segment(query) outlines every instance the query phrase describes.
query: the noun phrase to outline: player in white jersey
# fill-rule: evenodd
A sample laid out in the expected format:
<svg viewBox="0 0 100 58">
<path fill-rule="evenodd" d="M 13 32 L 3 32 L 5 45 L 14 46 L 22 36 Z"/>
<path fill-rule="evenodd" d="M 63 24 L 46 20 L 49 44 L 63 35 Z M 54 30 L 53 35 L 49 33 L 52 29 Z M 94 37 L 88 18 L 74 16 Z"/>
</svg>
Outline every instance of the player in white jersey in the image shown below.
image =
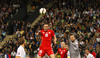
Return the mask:
<svg viewBox="0 0 100 58">
<path fill-rule="evenodd" d="M 17 50 L 16 58 L 28 58 L 30 57 L 26 57 L 26 53 L 24 47 L 25 47 L 25 43 L 26 43 L 24 38 L 20 38 L 18 41 L 18 42 L 20 45 Z"/>
<path fill-rule="evenodd" d="M 91 54 L 90 53 L 88 49 L 85 49 L 86 56 L 85 54 L 86 58 L 93 58 L 95 57 Z"/>
<path fill-rule="evenodd" d="M 69 41 L 69 45 L 67 46 L 69 46 L 70 58 L 81 58 L 79 50 L 78 42 L 74 35 L 71 35 Z"/>
</svg>

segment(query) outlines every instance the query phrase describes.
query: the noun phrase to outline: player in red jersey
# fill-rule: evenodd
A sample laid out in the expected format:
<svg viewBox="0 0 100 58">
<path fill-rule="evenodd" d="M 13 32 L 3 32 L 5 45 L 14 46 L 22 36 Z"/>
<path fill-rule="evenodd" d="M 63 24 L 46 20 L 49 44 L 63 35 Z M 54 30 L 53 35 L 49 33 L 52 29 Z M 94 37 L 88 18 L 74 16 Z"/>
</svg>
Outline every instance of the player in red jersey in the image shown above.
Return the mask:
<svg viewBox="0 0 100 58">
<path fill-rule="evenodd" d="M 54 44 L 56 44 L 56 37 L 54 31 L 49 29 L 49 25 L 48 24 L 44 24 L 43 29 L 44 30 L 40 30 L 37 34 L 36 32 L 36 35 L 39 35 L 40 33 L 42 41 L 40 46 L 38 54 L 38 58 L 42 58 L 45 54 L 45 53 L 51 57 L 51 58 L 55 58 L 55 56 L 53 50 L 51 46 L 51 41 L 53 36 L 54 38 Z"/>
<path fill-rule="evenodd" d="M 65 49 L 65 45 L 68 49 L 68 45 L 67 47 L 65 44 L 65 42 L 61 42 L 61 48 L 59 48 L 56 54 L 55 53 L 55 57 L 58 53 L 60 54 L 60 58 L 67 58 L 66 54 L 67 52 L 66 47 Z"/>
</svg>

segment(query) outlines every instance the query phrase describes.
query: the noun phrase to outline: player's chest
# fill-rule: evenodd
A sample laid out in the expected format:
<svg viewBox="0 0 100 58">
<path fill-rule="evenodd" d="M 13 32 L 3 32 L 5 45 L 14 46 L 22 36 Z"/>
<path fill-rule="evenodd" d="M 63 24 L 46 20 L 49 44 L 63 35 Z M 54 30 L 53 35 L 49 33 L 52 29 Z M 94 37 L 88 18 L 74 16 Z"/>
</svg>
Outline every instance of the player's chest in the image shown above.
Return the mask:
<svg viewBox="0 0 100 58">
<path fill-rule="evenodd" d="M 42 32 L 42 36 L 46 37 L 50 37 L 51 36 L 51 32 Z"/>
<path fill-rule="evenodd" d="M 66 50 L 60 50 L 60 54 L 65 54 L 66 52 Z"/>
</svg>

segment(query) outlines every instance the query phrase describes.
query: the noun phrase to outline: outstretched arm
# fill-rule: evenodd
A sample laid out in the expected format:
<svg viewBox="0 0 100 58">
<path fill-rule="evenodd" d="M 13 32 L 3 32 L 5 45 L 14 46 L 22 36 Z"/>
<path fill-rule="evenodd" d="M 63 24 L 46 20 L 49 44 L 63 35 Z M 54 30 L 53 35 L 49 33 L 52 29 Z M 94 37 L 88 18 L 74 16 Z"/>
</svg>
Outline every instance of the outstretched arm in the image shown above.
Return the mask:
<svg viewBox="0 0 100 58">
<path fill-rule="evenodd" d="M 55 35 L 54 38 L 54 44 L 56 44 L 57 39 Z"/>
<path fill-rule="evenodd" d="M 57 56 L 58 52 L 54 55 Z"/>
<path fill-rule="evenodd" d="M 40 35 L 40 29 L 36 34 L 37 36 Z"/>
</svg>

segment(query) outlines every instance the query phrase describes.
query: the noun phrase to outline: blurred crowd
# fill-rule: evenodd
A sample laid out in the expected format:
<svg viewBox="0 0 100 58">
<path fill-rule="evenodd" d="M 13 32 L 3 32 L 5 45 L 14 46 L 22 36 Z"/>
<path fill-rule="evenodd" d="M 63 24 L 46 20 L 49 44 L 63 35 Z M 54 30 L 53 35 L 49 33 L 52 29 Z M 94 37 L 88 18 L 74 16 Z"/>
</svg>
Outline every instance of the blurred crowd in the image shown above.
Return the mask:
<svg viewBox="0 0 100 58">
<path fill-rule="evenodd" d="M 12 0 L 0 0 L 0 25 L 1 33 L 0 31 L 1 38 L 1 42 L 5 37 L 7 33 L 8 27 L 9 20 L 10 21 L 13 17 L 15 14 L 16 16 L 16 12 L 17 13 L 20 6 L 21 1 L 19 0 L 16 1 Z"/>
<path fill-rule="evenodd" d="M 57 37 L 57 44 L 55 45 L 54 46 L 52 42 L 52 46 L 55 54 L 57 52 L 58 48 L 61 48 L 61 44 L 60 46 L 61 41 L 63 41 L 67 43 L 68 43 L 69 36 L 70 34 L 74 34 L 76 38 L 79 42 L 80 53 L 82 57 L 85 55 L 85 51 L 84 53 L 85 48 L 89 48 L 90 49 L 90 53 L 95 52 L 96 54 L 96 58 L 100 58 L 100 10 L 99 3 L 100 1 L 98 0 L 59 0 L 56 2 L 55 0 L 55 2 L 51 9 L 47 9 L 47 13 L 43 16 L 39 22 L 35 24 L 36 25 L 31 28 L 31 23 L 26 23 L 23 21 L 16 21 L 12 22 L 12 26 L 14 31 L 13 33 L 14 37 L 9 39 L 9 41 L 5 43 L 5 45 L 1 48 L 3 48 L 1 52 L 4 56 L 6 53 L 9 57 L 10 56 L 14 57 L 16 55 L 16 51 L 18 47 L 19 46 L 17 41 L 19 41 L 17 40 L 21 38 L 19 37 L 24 37 L 27 41 L 26 49 L 27 53 L 31 58 L 36 56 L 34 55 L 37 54 L 38 49 L 41 42 L 41 38 L 40 36 L 36 36 L 36 32 L 41 29 L 42 29 L 42 25 L 45 23 L 49 23 L 50 27 L 50 29 L 54 30 L 55 33 Z M 0 26 L 2 29 L 2 36 L 7 29 L 6 26 L 8 21 L 5 21 L 10 19 L 8 18 L 12 16 L 7 16 L 12 14 L 12 11 L 11 14 L 7 11 L 4 11 L 2 6 L 1 8 L 0 6 L 1 10 L 0 8 L 0 14 L 2 14 L 0 21 Z M 3 8 L 7 10 L 7 8 L 5 7 Z M 15 8 L 11 8 L 11 12 L 13 9 Z M 8 15 L 5 13 L 3 12 L 7 12 L 8 14 Z M 1 23 L 2 21 L 2 25 Z"/>
</svg>

